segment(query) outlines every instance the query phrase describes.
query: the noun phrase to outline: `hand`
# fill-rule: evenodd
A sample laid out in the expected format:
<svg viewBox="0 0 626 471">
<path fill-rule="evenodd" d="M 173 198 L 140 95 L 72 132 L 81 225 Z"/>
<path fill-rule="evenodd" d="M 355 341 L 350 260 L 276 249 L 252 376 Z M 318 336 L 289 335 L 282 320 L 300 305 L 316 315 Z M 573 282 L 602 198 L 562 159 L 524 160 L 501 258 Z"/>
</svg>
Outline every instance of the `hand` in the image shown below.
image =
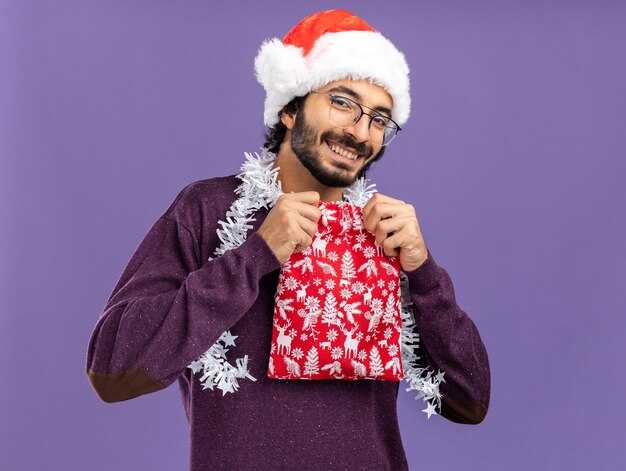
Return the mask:
<svg viewBox="0 0 626 471">
<path fill-rule="evenodd" d="M 428 256 L 428 252 L 415 214 L 415 210 L 413 206 L 404 202 L 376 192 L 363 208 L 364 227 L 370 232 L 375 235 L 376 243 L 383 247 L 383 252 L 388 256 L 399 256 L 402 271 L 409 272 L 421 266 Z"/>
<path fill-rule="evenodd" d="M 312 191 L 291 193 L 281 195 L 260 227 L 258 233 L 272 250 L 278 260 L 283 263 L 294 253 L 300 252 L 311 245 L 314 236 L 318 228 L 318 221 L 321 216 L 321 212 L 318 207 L 320 197 L 319 193 Z"/>
</svg>

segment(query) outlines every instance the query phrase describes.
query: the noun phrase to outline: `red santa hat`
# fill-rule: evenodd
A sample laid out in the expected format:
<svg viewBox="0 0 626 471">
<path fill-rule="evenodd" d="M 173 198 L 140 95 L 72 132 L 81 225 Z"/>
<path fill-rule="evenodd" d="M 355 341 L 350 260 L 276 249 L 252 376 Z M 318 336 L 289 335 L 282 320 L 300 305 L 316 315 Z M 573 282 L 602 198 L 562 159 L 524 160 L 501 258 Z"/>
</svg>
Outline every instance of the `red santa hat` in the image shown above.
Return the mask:
<svg viewBox="0 0 626 471">
<path fill-rule="evenodd" d="M 332 81 L 344 79 L 367 79 L 384 88 L 393 98 L 392 117 L 400 126 L 405 123 L 410 114 L 409 69 L 403 54 L 397 50 L 391 42 L 360 18 L 345 10 L 330 10 L 308 16 L 287 33 L 282 41 L 276 38 L 267 40 L 263 43 L 255 60 L 255 71 L 257 79 L 266 91 L 264 121 L 267 126 L 274 126 L 279 120 L 279 113 L 286 104 L 296 97 L 317 89 Z"/>
</svg>

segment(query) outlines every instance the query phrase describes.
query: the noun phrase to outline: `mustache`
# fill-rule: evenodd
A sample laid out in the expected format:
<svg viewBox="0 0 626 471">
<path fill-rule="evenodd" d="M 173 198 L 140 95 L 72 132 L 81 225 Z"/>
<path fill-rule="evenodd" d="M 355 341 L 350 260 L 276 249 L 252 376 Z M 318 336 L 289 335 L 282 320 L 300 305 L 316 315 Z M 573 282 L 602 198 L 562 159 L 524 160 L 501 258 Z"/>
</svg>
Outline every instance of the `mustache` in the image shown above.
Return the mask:
<svg viewBox="0 0 626 471">
<path fill-rule="evenodd" d="M 343 134 L 339 136 L 331 131 L 327 131 L 321 134 L 321 140 L 323 141 L 330 140 L 336 142 L 341 145 L 355 149 L 357 154 L 364 156 L 366 159 L 373 155 L 373 148 L 365 143 L 359 143 L 349 136 Z"/>
</svg>

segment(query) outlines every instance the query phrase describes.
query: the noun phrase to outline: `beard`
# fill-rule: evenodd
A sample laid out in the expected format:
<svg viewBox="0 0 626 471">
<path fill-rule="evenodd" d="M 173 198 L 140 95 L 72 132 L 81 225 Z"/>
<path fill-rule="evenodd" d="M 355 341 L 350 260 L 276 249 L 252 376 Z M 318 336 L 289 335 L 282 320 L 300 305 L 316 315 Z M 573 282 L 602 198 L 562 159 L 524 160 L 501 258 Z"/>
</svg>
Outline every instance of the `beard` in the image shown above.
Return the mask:
<svg viewBox="0 0 626 471">
<path fill-rule="evenodd" d="M 342 170 L 351 171 L 353 166 L 337 161 L 332 164 L 340 169 L 327 168 L 323 163 L 318 146 L 324 144 L 327 140 L 331 140 L 341 145 L 355 149 L 357 154 L 366 161 L 373 155 L 373 148 L 365 143 L 357 143 L 352 137 L 342 134 L 337 134 L 332 131 L 325 131 L 320 137 L 320 143 L 316 142 L 316 130 L 306 120 L 304 111 L 302 107 L 296 115 L 294 126 L 292 130 L 291 145 L 293 152 L 306 169 L 322 184 L 329 187 L 347 187 L 363 175 L 372 163 L 382 156 L 381 151 L 376 157 L 365 164 L 352 176 Z"/>
</svg>

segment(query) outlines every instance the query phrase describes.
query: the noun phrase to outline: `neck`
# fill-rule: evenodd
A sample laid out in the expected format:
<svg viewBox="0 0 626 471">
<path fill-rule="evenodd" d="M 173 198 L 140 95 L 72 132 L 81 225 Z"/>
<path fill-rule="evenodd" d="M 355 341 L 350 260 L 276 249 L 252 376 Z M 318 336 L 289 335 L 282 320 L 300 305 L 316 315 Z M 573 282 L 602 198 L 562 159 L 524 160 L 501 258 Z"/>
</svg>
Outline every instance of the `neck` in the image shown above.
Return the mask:
<svg viewBox="0 0 626 471">
<path fill-rule="evenodd" d="M 285 139 L 282 143 L 276 159 L 274 163 L 274 167 L 279 167 L 278 178 L 281 184 L 281 188 L 284 193 L 296 192 L 313 191 L 319 193 L 321 202 L 343 201 L 343 192 L 341 187 L 329 187 L 319 182 L 300 161 L 294 153 L 289 143 L 289 139 Z"/>
</svg>

